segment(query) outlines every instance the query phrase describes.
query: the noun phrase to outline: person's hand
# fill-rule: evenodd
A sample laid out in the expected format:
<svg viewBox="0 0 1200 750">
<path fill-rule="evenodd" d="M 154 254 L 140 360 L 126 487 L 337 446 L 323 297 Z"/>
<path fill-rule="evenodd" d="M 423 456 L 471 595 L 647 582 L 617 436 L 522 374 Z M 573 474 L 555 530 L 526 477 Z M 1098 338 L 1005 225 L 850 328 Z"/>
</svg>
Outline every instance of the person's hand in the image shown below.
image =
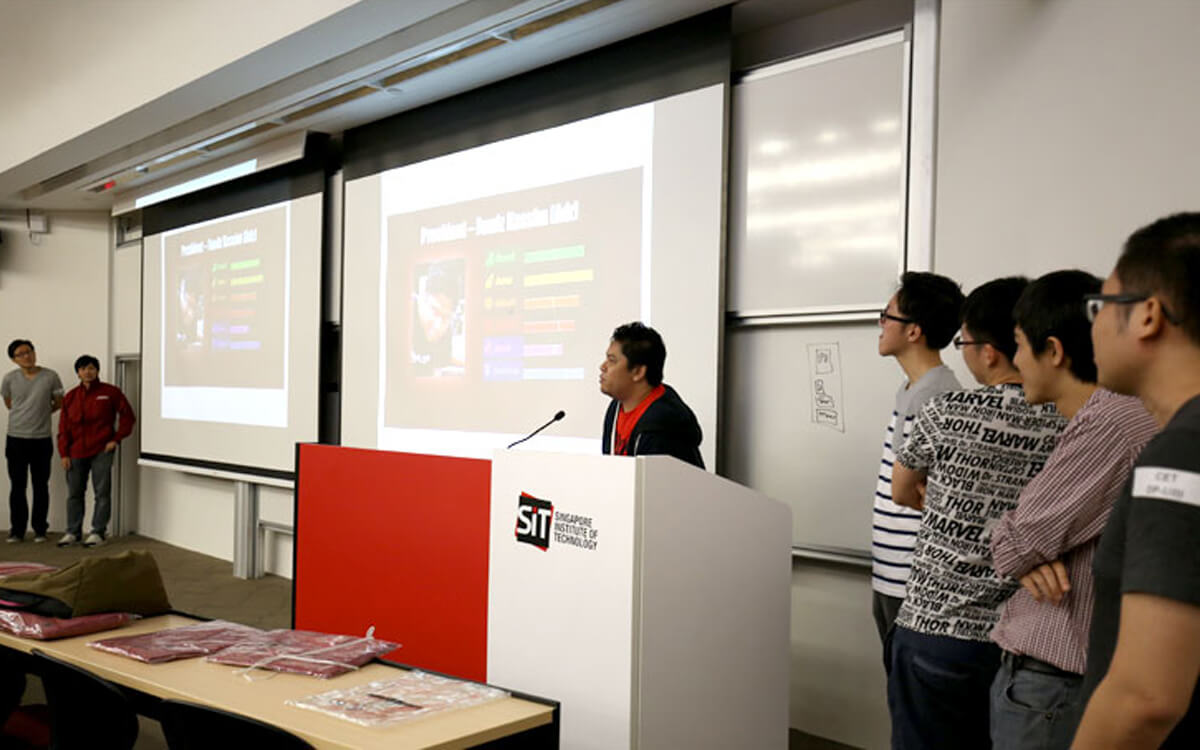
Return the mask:
<svg viewBox="0 0 1200 750">
<path fill-rule="evenodd" d="M 64 470 L 69 470 L 71 465 L 71 459 L 65 456 L 61 458 L 61 462 Z"/>
<path fill-rule="evenodd" d="M 925 480 L 916 485 L 916 490 L 918 494 L 918 504 L 916 509 L 923 511 L 925 503 L 927 484 Z"/>
<path fill-rule="evenodd" d="M 1059 604 L 1071 587 L 1066 567 L 1061 561 L 1057 560 L 1040 566 L 1021 578 L 1020 583 L 1036 601 Z"/>
<path fill-rule="evenodd" d="M 109 441 L 105 446 L 105 452 L 111 452 L 115 451 L 118 445 L 117 441 Z"/>
</svg>

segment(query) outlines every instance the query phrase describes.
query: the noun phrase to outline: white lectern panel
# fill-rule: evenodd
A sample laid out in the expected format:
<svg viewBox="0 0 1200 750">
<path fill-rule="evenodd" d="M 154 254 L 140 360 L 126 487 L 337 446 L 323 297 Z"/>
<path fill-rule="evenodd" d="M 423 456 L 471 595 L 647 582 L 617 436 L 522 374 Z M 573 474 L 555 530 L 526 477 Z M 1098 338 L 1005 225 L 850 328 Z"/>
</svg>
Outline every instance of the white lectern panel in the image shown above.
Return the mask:
<svg viewBox="0 0 1200 750">
<path fill-rule="evenodd" d="M 553 697 L 562 702 L 561 747 L 573 750 L 608 750 L 631 747 L 635 658 L 633 642 L 636 508 L 638 459 L 525 452 L 498 452 L 493 462 L 489 574 L 488 681 L 512 689 Z"/>
</svg>

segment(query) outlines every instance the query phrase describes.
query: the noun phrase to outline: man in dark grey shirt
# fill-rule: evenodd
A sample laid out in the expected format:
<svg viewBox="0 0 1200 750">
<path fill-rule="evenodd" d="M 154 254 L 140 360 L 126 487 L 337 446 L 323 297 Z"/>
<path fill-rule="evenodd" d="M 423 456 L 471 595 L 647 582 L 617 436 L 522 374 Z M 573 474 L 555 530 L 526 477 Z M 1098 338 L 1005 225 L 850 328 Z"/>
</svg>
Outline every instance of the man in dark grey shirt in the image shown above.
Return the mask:
<svg viewBox="0 0 1200 750">
<path fill-rule="evenodd" d="M 32 341 L 17 339 L 8 344 L 8 355 L 19 368 L 6 374 L 0 384 L 0 393 L 9 412 L 5 454 L 11 486 L 10 497 L 10 532 L 6 542 L 13 543 L 23 541 L 27 524 L 32 524 L 35 542 L 44 542 L 48 531 L 49 481 L 53 445 L 51 427 L 51 414 L 62 406 L 64 389 L 56 372 L 37 366 L 36 354 Z M 32 518 L 26 498 L 27 478 L 32 478 Z"/>
<path fill-rule="evenodd" d="M 1132 476 L 1111 512 L 1094 560 L 1096 598 L 1083 690 L 1089 701 L 1074 741 L 1074 748 L 1200 748 L 1200 469 L 1200 212 L 1167 217 L 1132 234 L 1100 294 L 1088 295 L 1087 303 L 1100 385 L 1138 397 L 1163 429 L 1134 462 Z"/>
</svg>

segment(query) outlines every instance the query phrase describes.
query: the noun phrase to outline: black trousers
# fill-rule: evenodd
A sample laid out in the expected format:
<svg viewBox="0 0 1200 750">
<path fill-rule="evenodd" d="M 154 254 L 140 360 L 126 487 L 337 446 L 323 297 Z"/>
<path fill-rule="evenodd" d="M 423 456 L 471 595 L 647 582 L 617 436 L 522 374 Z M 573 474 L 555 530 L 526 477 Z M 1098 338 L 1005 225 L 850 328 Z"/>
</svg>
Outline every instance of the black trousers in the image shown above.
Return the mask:
<svg viewBox="0 0 1200 750">
<path fill-rule="evenodd" d="M 44 537 L 48 530 L 49 488 L 50 469 L 53 452 L 53 438 L 23 438 L 7 436 L 5 453 L 11 486 L 10 497 L 10 536 L 23 537 L 30 520 L 35 535 Z M 26 497 L 28 479 L 32 479 L 32 520 Z"/>
</svg>

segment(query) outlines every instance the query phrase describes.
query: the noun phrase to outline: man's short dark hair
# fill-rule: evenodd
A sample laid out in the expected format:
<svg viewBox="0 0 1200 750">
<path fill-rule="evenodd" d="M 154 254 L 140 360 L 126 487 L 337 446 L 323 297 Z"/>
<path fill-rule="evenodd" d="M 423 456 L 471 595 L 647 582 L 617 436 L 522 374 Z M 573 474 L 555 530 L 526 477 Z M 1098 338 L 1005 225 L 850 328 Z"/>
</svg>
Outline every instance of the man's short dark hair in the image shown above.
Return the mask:
<svg viewBox="0 0 1200 750">
<path fill-rule="evenodd" d="M 1081 270 L 1063 270 L 1047 274 L 1029 283 L 1018 300 L 1013 312 L 1014 322 L 1020 327 L 1034 354 L 1043 353 L 1051 336 L 1059 339 L 1070 362 L 1070 372 L 1079 380 L 1088 383 L 1096 383 L 1097 375 L 1090 331 L 1091 327 L 1084 308 L 1084 295 L 1098 293 L 1102 285 L 1102 279 Z"/>
<path fill-rule="evenodd" d="M 1194 344 L 1200 345 L 1200 212 L 1172 214 L 1138 230 L 1130 236 L 1116 265 L 1116 276 L 1121 282 L 1123 293 L 1152 294 L 1159 298 L 1170 321 L 1181 328 Z"/>
<path fill-rule="evenodd" d="M 618 327 L 613 331 L 612 340 L 620 344 L 622 353 L 626 358 L 630 369 L 640 366 L 646 366 L 645 378 L 648 384 L 655 388 L 662 382 L 666 350 L 662 339 L 658 332 L 640 322 L 633 322 Z"/>
<path fill-rule="evenodd" d="M 920 327 L 929 348 L 938 351 L 946 347 L 952 339 L 959 326 L 959 318 L 964 296 L 959 285 L 948 277 L 926 272 L 906 272 L 901 277 L 901 286 L 897 293 L 897 306 L 899 314 L 911 319 Z"/>
<path fill-rule="evenodd" d="M 1016 345 L 1014 334 L 1013 314 L 1015 305 L 1029 283 L 1025 276 L 1013 276 L 993 280 L 974 289 L 967 297 L 962 308 L 962 324 L 975 340 L 988 343 L 1007 357 L 1011 361 L 1015 355 Z"/>
<path fill-rule="evenodd" d="M 74 368 L 76 372 L 87 365 L 93 365 L 98 371 L 100 368 L 100 363 L 98 359 L 92 355 L 84 354 L 77 358 L 74 364 Z"/>
<path fill-rule="evenodd" d="M 30 349 L 35 351 L 35 347 L 31 341 L 24 339 L 14 339 L 8 346 L 7 352 L 10 359 L 14 358 L 16 349 L 26 344 Z"/>
</svg>

